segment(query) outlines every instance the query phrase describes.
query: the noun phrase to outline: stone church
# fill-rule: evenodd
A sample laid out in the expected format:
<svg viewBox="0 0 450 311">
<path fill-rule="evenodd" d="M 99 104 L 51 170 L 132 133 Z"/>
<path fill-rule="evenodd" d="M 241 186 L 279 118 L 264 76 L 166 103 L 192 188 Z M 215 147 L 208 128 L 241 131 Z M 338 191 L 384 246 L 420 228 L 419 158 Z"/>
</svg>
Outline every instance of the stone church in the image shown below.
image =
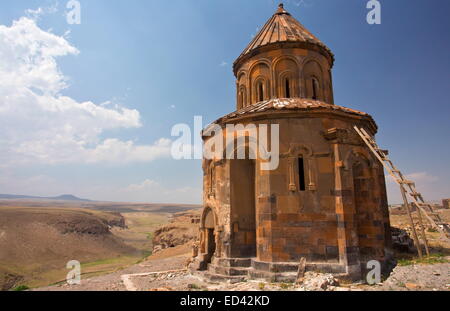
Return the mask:
<svg viewBox="0 0 450 311">
<path fill-rule="evenodd" d="M 368 260 L 378 260 L 384 268 L 390 261 L 391 235 L 384 172 L 383 168 L 353 129 L 355 125 L 363 128 L 373 136 L 377 133 L 377 125 L 369 114 L 334 104 L 333 98 L 332 69 L 335 57 L 330 49 L 293 17 L 281 5 L 233 64 L 236 81 L 236 110 L 213 123 L 223 128 L 230 124 L 257 124 L 279 125 L 279 166 L 274 170 L 260 170 L 260 157 L 253 159 L 203 159 L 204 176 L 203 209 L 199 231 L 199 239 L 194 248 L 194 257 L 190 270 L 206 270 L 205 274 L 212 278 L 238 280 L 249 278 L 283 281 L 294 280 L 301 259 L 306 258 L 306 270 L 316 270 L 359 279 L 364 276 Z M 203 135 L 206 144 L 210 136 Z"/>
</svg>

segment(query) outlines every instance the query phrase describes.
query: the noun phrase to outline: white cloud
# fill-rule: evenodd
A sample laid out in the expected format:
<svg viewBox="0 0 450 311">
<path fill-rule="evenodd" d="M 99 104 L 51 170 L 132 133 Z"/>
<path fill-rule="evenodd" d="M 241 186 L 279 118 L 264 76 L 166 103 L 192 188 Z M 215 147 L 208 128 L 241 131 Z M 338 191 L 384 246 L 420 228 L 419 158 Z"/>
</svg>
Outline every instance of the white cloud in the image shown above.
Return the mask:
<svg viewBox="0 0 450 311">
<path fill-rule="evenodd" d="M 169 189 L 163 186 L 154 180 L 147 179 L 140 183 L 129 185 L 118 192 L 126 197 L 133 198 L 132 202 L 150 202 L 173 203 L 197 203 L 201 201 L 201 189 L 197 189 L 192 187 L 184 187 L 172 189 Z"/>
<path fill-rule="evenodd" d="M 34 10 L 33 9 L 29 9 L 25 11 L 26 15 L 31 18 L 35 20 L 37 20 L 42 16 L 46 14 L 52 14 L 57 12 L 58 10 L 58 2 L 56 2 L 52 5 L 47 7 L 40 7 Z"/>
<path fill-rule="evenodd" d="M 117 139 L 107 139 L 102 144 L 97 145 L 95 149 L 85 150 L 87 161 L 92 163 L 107 162 L 115 163 L 146 162 L 154 160 L 158 158 L 167 157 L 171 155 L 171 140 L 163 138 L 151 145 L 136 145 L 131 141 L 124 142 Z"/>
<path fill-rule="evenodd" d="M 100 139 L 100 134 L 112 129 L 122 129 L 141 127 L 140 112 L 107 102 L 96 104 L 90 101 L 81 102 L 60 93 L 68 86 L 68 79 L 60 70 L 57 63 L 57 57 L 80 54 L 79 50 L 70 44 L 64 36 L 59 36 L 38 27 L 35 20 L 23 16 L 9 27 L 0 24 L 0 99 L 0 166 L 7 166 L 24 163 L 95 163 L 99 162 L 118 163 L 138 161 L 150 161 L 170 154 L 170 140 L 162 139 L 151 145 L 137 145 L 132 141 L 124 141 L 114 138 Z M 29 13 L 41 13 L 43 8 Z"/>
</svg>

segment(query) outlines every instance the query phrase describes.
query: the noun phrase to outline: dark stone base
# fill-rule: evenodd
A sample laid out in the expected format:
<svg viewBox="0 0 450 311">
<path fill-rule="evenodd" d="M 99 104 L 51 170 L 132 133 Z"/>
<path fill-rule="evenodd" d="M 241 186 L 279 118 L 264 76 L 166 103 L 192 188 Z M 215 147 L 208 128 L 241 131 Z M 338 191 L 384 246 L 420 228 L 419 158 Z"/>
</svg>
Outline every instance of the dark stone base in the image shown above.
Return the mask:
<svg viewBox="0 0 450 311">
<path fill-rule="evenodd" d="M 247 267 L 247 268 L 251 266 L 252 258 L 215 258 L 215 256 L 212 260 L 211 264 L 218 266 L 227 267 Z"/>
<path fill-rule="evenodd" d="M 299 263 L 289 262 L 267 262 L 257 261 L 256 259 L 252 259 L 252 269 L 249 273 L 250 277 L 254 279 L 265 279 L 272 282 L 295 282 L 297 279 L 297 272 L 299 267 Z M 330 273 L 339 276 L 343 276 L 347 275 L 347 271 L 346 266 L 336 263 L 306 263 L 306 271 L 315 271 L 323 273 Z"/>
<path fill-rule="evenodd" d="M 212 281 L 220 281 L 239 282 L 250 279 L 260 279 L 272 282 L 295 282 L 297 279 L 297 274 L 299 263 L 291 262 L 267 262 L 259 261 L 255 258 L 212 258 L 211 263 L 206 266 L 202 262 L 198 256 L 190 266 L 191 272 L 202 270 L 206 270 L 202 275 Z M 347 266 L 339 263 L 306 263 L 306 271 L 314 271 L 324 273 L 330 273 L 336 276 L 356 281 L 366 278 L 361 275 L 362 269 L 362 265 Z"/>
</svg>

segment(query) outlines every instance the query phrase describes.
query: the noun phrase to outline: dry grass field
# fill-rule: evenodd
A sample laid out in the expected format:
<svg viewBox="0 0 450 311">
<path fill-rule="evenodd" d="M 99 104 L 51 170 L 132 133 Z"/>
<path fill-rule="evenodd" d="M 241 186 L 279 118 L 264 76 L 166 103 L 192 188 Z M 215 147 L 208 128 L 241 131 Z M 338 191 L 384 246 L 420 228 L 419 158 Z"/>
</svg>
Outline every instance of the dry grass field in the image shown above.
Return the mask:
<svg viewBox="0 0 450 311">
<path fill-rule="evenodd" d="M 153 233 L 156 228 L 167 223 L 173 210 L 183 211 L 188 208 L 182 206 L 170 205 L 166 212 L 164 205 L 150 204 L 140 205 L 136 204 L 110 203 L 51 202 L 23 200 L 0 200 L 0 290 L 12 289 L 18 286 L 34 288 L 64 281 L 69 270 L 65 268 L 68 261 L 77 260 L 81 262 L 83 278 L 114 272 L 142 261 L 151 254 Z"/>
<path fill-rule="evenodd" d="M 435 255 L 439 255 L 450 256 L 450 243 L 443 236 L 443 235 L 436 230 L 431 228 L 433 227 L 430 224 L 422 214 L 424 222 L 425 230 L 425 234 L 430 248 L 430 252 Z M 409 218 L 406 213 L 404 213 L 399 215 L 395 214 L 390 214 L 391 226 L 394 227 L 406 230 L 412 238 L 412 232 Z M 445 209 L 437 210 L 437 212 L 440 216 L 446 223 L 450 223 L 450 210 Z M 421 233 L 419 225 L 419 221 L 418 217 L 417 212 L 412 213 L 413 218 L 419 238 Z M 397 259 L 401 260 L 405 259 L 406 260 L 415 258 L 416 252 L 411 254 L 397 254 Z"/>
</svg>

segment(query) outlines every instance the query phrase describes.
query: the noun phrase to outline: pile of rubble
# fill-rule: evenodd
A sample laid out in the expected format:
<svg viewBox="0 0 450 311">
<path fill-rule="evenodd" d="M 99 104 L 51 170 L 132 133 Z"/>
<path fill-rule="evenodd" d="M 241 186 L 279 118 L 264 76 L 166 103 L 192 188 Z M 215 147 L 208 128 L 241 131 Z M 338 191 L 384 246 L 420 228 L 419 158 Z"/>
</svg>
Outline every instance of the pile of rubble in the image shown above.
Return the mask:
<svg viewBox="0 0 450 311">
<path fill-rule="evenodd" d="M 336 289 L 339 285 L 339 281 L 331 274 L 327 274 L 314 272 L 306 272 L 303 279 L 300 281 L 296 290 L 301 291 L 332 291 Z"/>
<path fill-rule="evenodd" d="M 416 252 L 416 248 L 415 248 L 413 239 L 411 239 L 410 235 L 407 230 L 399 229 L 400 228 L 391 227 L 392 243 L 393 248 L 398 251 L 404 253 L 412 253 Z"/>
</svg>

